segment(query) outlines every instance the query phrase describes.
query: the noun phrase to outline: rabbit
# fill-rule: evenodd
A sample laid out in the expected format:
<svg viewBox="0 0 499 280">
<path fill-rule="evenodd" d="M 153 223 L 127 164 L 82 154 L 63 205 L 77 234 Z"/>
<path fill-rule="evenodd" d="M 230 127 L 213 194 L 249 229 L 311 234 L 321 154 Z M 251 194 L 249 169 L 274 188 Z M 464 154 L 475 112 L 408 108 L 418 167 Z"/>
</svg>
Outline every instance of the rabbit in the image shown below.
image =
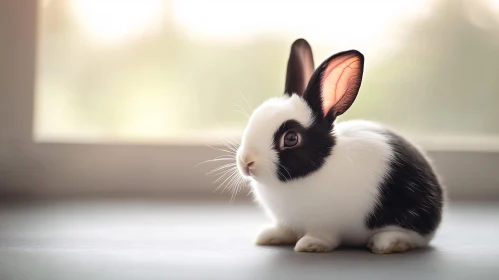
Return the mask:
<svg viewBox="0 0 499 280">
<path fill-rule="evenodd" d="M 240 175 L 249 180 L 254 199 L 274 223 L 259 233 L 254 242 L 258 245 L 292 245 L 297 252 L 330 252 L 341 246 L 357 246 L 378 254 L 400 253 L 429 245 L 441 223 L 445 194 L 438 175 L 430 160 L 421 149 L 389 128 L 376 122 L 364 120 L 350 120 L 337 123 L 336 119 L 347 111 L 355 100 L 360 89 L 364 68 L 364 55 L 356 50 L 343 51 L 329 57 L 315 70 L 312 50 L 308 42 L 300 37 L 292 44 L 287 66 L 284 92 L 282 96 L 268 99 L 253 111 L 243 132 L 241 142 L 236 152 L 236 165 Z"/>
</svg>

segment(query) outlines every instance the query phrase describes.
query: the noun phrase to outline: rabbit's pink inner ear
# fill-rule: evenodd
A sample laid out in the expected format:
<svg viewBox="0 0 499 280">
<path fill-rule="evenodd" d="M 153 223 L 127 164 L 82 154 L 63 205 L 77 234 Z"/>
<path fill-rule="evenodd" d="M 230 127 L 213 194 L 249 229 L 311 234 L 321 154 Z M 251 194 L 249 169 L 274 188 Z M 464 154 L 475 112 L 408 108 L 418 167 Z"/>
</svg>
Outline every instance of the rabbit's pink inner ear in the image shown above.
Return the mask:
<svg viewBox="0 0 499 280">
<path fill-rule="evenodd" d="M 362 68 L 362 59 L 353 53 L 349 55 L 341 56 L 331 61 L 324 72 L 324 75 L 322 81 L 322 89 L 323 111 L 325 116 L 334 106 L 336 115 L 340 115 L 346 111 L 354 101 L 360 86 L 360 80 Z"/>
</svg>

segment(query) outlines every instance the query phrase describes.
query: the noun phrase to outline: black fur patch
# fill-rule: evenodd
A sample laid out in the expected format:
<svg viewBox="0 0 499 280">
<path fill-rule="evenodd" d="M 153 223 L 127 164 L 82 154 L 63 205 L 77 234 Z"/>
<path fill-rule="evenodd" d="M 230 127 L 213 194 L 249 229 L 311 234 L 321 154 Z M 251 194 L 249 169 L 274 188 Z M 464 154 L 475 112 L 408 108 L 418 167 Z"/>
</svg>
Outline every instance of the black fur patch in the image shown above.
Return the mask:
<svg viewBox="0 0 499 280">
<path fill-rule="evenodd" d="M 274 134 L 273 145 L 278 155 L 277 175 L 280 181 L 286 181 L 299 178 L 304 177 L 314 172 L 323 166 L 325 160 L 330 154 L 335 142 L 334 137 L 330 134 L 331 129 L 330 125 L 323 122 L 317 122 L 309 128 L 305 128 L 301 124 L 294 120 L 288 120 L 282 124 Z M 291 129 L 301 135 L 301 143 L 298 147 L 282 150 L 279 149 L 279 143 L 282 135 Z"/>
<path fill-rule="evenodd" d="M 284 93 L 290 96 L 295 93 L 302 96 L 309 81 L 310 77 L 314 71 L 314 62 L 313 57 L 312 50 L 310 46 L 306 40 L 302 39 L 297 39 L 292 45 L 288 62 L 286 74 L 285 89 Z"/>
<path fill-rule="evenodd" d="M 443 203 L 443 192 L 437 177 L 432 168 L 420 152 L 406 140 L 399 136 L 387 130 L 386 134 L 389 138 L 395 154 L 389 166 L 390 170 L 380 188 L 379 200 L 378 203 L 366 219 L 366 224 L 369 229 L 375 229 L 392 225 L 415 231 L 423 235 L 433 232 L 438 226 L 441 220 Z"/>
</svg>

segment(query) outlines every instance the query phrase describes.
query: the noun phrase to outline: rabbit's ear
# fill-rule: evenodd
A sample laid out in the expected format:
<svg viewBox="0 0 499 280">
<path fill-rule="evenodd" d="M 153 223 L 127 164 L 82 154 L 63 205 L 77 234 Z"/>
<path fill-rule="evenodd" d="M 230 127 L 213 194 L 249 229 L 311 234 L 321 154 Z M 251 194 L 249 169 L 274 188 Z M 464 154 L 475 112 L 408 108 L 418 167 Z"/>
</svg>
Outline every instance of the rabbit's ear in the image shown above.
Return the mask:
<svg viewBox="0 0 499 280">
<path fill-rule="evenodd" d="M 291 95 L 295 93 L 302 96 L 309 81 L 309 80 L 313 73 L 314 69 L 314 65 L 312 49 L 308 43 L 305 39 L 298 39 L 292 44 L 290 54 L 288 61 L 286 75 L 285 90 L 284 94 Z"/>
<path fill-rule="evenodd" d="M 335 54 L 324 61 L 313 74 L 305 92 L 304 98 L 315 113 L 320 114 L 331 121 L 348 110 L 355 100 L 360 88 L 363 74 L 364 60 L 363 54 L 355 50 L 350 50 Z"/>
</svg>

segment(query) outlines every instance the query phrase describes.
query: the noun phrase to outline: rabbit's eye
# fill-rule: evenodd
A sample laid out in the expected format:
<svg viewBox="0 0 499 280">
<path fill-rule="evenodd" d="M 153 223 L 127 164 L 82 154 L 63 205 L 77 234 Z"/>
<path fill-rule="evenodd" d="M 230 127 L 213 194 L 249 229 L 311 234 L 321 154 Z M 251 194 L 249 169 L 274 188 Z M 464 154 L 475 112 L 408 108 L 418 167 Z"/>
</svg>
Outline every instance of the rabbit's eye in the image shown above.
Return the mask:
<svg viewBox="0 0 499 280">
<path fill-rule="evenodd" d="M 282 144 L 282 148 L 290 148 L 295 146 L 299 144 L 300 140 L 300 135 L 297 133 L 293 131 L 289 131 L 284 134 Z"/>
</svg>

